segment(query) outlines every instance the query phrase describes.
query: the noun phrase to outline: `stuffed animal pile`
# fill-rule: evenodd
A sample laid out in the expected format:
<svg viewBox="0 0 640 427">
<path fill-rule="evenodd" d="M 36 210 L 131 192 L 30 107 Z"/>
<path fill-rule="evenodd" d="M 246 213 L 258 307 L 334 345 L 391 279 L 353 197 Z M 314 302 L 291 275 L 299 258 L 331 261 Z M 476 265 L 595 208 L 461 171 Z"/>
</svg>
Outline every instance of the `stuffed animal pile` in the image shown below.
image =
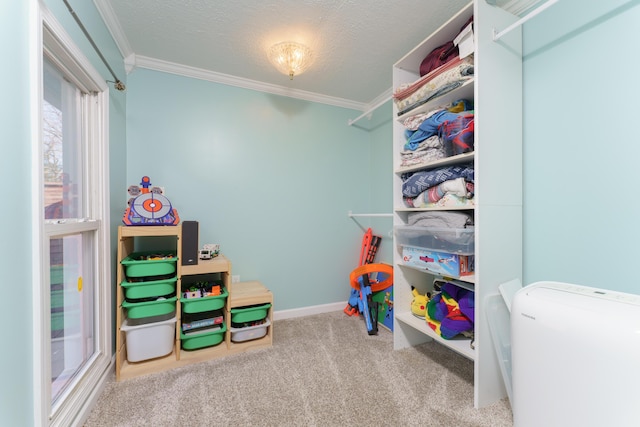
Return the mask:
<svg viewBox="0 0 640 427">
<path fill-rule="evenodd" d="M 474 329 L 474 292 L 459 287 L 445 281 L 441 286 L 440 291 L 435 293 L 427 303 L 426 318 L 427 323 L 437 334 L 446 339 L 451 339 L 460 334 L 472 334 Z"/>
</svg>

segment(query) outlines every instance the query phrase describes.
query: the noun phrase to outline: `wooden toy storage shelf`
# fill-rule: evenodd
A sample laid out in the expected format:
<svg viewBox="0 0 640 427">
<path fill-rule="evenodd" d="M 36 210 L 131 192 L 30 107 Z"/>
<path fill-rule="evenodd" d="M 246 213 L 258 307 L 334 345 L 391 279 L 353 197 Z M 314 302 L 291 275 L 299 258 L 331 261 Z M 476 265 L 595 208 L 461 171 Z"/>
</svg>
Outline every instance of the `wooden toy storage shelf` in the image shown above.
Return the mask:
<svg viewBox="0 0 640 427">
<path fill-rule="evenodd" d="M 272 307 L 268 312 L 269 325 L 265 337 L 241 343 L 231 342 L 229 329 L 231 325 L 230 309 L 247 305 L 273 303 L 272 293 L 259 282 L 251 282 L 231 283 L 231 263 L 222 253 L 211 260 L 199 260 L 197 265 L 181 265 L 181 249 L 182 227 L 178 226 L 119 226 L 118 233 L 117 274 L 116 351 L 116 379 L 121 380 L 203 361 L 255 349 L 270 347 L 272 343 Z M 120 262 L 135 251 L 135 240 L 151 237 L 160 237 L 175 238 L 175 249 L 178 259 L 176 267 L 177 278 L 176 291 L 177 300 L 176 305 L 176 327 L 175 342 L 171 353 L 163 357 L 131 363 L 127 361 L 126 344 L 126 333 L 121 330 L 127 311 L 123 308 L 124 294 L 121 284 L 125 279 L 125 271 Z M 181 285 L 183 277 L 219 273 L 228 295 L 224 308 L 225 321 L 227 328 L 223 341 L 218 345 L 190 351 L 181 349 L 180 331 L 181 327 L 181 294 Z"/>
</svg>

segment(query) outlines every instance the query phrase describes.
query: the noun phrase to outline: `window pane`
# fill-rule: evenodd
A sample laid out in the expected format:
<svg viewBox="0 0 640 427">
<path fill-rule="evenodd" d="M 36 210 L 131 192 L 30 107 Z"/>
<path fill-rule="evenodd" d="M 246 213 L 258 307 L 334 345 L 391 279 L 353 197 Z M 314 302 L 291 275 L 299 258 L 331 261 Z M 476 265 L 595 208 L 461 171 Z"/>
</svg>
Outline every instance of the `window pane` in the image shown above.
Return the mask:
<svg viewBox="0 0 640 427">
<path fill-rule="evenodd" d="M 56 219 L 79 218 L 84 217 L 82 196 L 83 186 L 83 173 L 82 166 L 83 154 L 81 141 L 82 133 L 81 129 L 82 93 L 77 87 L 63 78 L 59 70 L 45 58 L 43 87 L 44 91 L 43 114 L 43 158 L 45 219 Z"/>
<path fill-rule="evenodd" d="M 92 252 L 93 242 L 93 231 L 57 238 L 52 238 L 49 245 L 50 251 L 51 343 L 52 403 L 63 394 L 78 372 L 94 353 L 94 326 L 93 322 L 94 286 L 94 272 Z"/>
</svg>

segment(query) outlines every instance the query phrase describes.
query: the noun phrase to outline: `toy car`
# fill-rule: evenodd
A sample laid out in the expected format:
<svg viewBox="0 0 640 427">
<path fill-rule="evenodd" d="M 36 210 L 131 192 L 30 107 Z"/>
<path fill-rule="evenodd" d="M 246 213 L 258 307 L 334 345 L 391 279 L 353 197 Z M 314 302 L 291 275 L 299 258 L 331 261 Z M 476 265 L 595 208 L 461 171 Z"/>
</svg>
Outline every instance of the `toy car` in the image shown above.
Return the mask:
<svg viewBox="0 0 640 427">
<path fill-rule="evenodd" d="M 203 248 L 199 250 L 199 259 L 204 260 L 212 259 L 218 255 L 219 253 L 219 245 L 217 244 L 207 244 L 203 246 Z"/>
</svg>

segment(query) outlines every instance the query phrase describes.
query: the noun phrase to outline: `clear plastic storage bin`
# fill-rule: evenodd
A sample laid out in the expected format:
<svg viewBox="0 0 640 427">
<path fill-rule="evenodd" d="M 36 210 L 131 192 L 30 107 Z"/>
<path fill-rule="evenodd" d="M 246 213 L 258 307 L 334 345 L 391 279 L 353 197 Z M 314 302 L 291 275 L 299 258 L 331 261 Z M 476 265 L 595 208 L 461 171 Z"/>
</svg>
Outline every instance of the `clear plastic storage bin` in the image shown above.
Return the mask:
<svg viewBox="0 0 640 427">
<path fill-rule="evenodd" d="M 408 246 L 433 250 L 434 251 L 458 254 L 473 254 L 475 249 L 474 240 L 474 227 L 462 228 L 435 228 L 416 226 L 396 226 L 394 229 L 397 244 L 401 246 Z"/>
</svg>

